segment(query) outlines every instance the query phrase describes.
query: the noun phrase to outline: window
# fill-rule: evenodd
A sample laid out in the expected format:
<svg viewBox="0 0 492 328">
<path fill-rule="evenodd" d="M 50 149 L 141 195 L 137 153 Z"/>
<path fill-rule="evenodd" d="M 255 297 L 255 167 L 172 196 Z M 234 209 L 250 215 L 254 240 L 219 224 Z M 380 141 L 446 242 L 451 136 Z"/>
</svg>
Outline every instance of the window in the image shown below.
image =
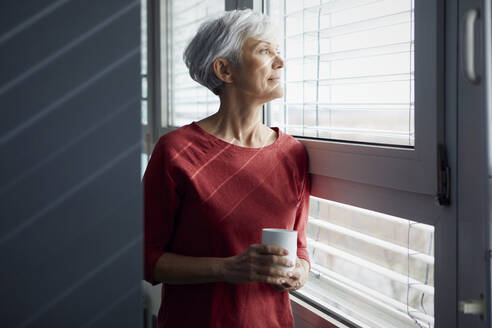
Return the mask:
<svg viewBox="0 0 492 328">
<path fill-rule="evenodd" d="M 141 115 L 141 122 L 143 126 L 148 125 L 148 108 L 147 104 L 148 94 L 147 63 L 147 59 L 148 55 L 147 48 L 147 35 L 148 31 L 147 16 L 147 0 L 142 0 L 141 3 L 141 68 L 142 86 Z"/>
<path fill-rule="evenodd" d="M 278 22 L 283 35 L 285 55 L 285 98 L 272 103 L 270 109 L 270 124 L 282 126 L 287 133 L 302 136 L 409 146 L 414 146 L 414 74 L 413 1 L 359 1 L 347 0 L 343 1 L 303 1 L 272 1 L 267 2 L 270 13 Z"/>
<path fill-rule="evenodd" d="M 286 133 L 310 139 L 301 139 L 309 150 L 314 194 L 322 197 L 312 197 L 309 222 L 308 241 L 313 262 L 313 269 L 308 285 L 298 293 L 318 302 L 335 313 L 360 325 L 384 327 L 404 327 L 433 326 L 434 302 L 433 274 L 434 270 L 434 227 L 417 221 L 428 221 L 399 213 L 400 217 L 383 214 L 391 206 L 382 204 L 383 213 L 362 209 L 372 197 L 361 191 L 361 183 L 389 189 L 380 189 L 382 195 L 396 190 L 433 192 L 433 186 L 420 186 L 407 179 L 411 172 L 425 172 L 427 177 L 434 176 L 431 162 L 422 158 L 432 157 L 433 151 L 422 146 L 422 139 L 415 136 L 415 124 L 426 135 L 437 127 L 424 127 L 422 121 L 415 122 L 415 69 L 414 4 L 412 0 L 388 1 L 357 0 L 330 1 L 266 1 L 266 11 L 275 19 L 282 33 L 285 62 L 285 98 L 271 102 L 267 108 L 268 123 L 282 127 Z M 359 195 L 335 195 L 337 190 L 329 187 L 330 182 L 359 189 Z M 408 181 L 395 181 L 396 175 L 403 177 Z M 421 111 L 430 104 L 419 102 Z M 390 163 L 393 155 L 401 159 Z M 355 208 L 342 203 L 360 205 Z M 391 169 L 398 173 L 392 177 Z"/>
<path fill-rule="evenodd" d="M 219 104 L 219 98 L 209 90 L 198 83 L 191 79 L 182 58 L 186 45 L 196 32 L 199 26 L 205 19 L 224 11 L 225 5 L 223 0 L 206 0 L 204 1 L 168 1 L 168 73 L 168 89 L 169 125 L 174 126 L 181 126 L 205 117 L 211 115 L 218 110 Z"/>
<path fill-rule="evenodd" d="M 267 123 L 281 126 L 286 132 L 298 137 L 310 137 L 304 142 L 315 162 L 311 173 L 347 180 L 433 195 L 437 194 L 436 171 L 438 93 L 433 94 L 428 90 L 438 90 L 438 69 L 431 59 L 437 57 L 437 21 L 420 20 L 414 25 L 413 0 L 385 1 L 319 1 L 300 1 L 266 1 L 266 8 L 279 25 L 283 35 L 284 55 L 286 59 L 284 99 L 275 101 L 268 106 Z M 436 12 L 436 4 L 423 3 L 415 8 L 415 13 Z M 366 161 L 366 169 L 346 165 L 347 161 L 356 162 Z M 421 46 L 422 52 L 414 52 L 414 41 Z M 384 175 L 374 173 L 385 166 Z M 421 37 L 414 40 L 415 28 Z M 419 75 L 417 84 L 414 78 L 416 70 Z M 347 142 L 321 142 L 326 140 Z M 418 115 L 413 114 L 418 106 Z"/>
<path fill-rule="evenodd" d="M 264 1 L 266 11 L 281 28 L 285 64 L 284 75 L 284 97 L 267 104 L 267 121 L 269 125 L 278 126 L 304 143 L 309 152 L 313 186 L 308 229 L 308 241 L 312 262 L 312 270 L 308 284 L 295 295 L 313 301 L 335 315 L 363 327 L 434 327 L 434 214 L 431 210 L 422 218 L 410 206 L 430 206 L 434 201 L 433 197 L 417 200 L 419 194 L 435 195 L 435 157 L 436 139 L 428 136 L 438 132 L 435 123 L 436 110 L 426 111 L 438 97 L 425 99 L 425 79 L 436 82 L 436 66 L 427 68 L 421 59 L 422 53 L 415 51 L 415 42 L 423 48 L 432 42 L 420 33 L 430 22 L 419 20 L 426 8 L 421 4 L 416 8 L 413 0 L 273 1 Z M 437 32 L 436 26 L 427 26 L 427 32 Z M 421 79 L 414 79 L 417 71 Z M 391 198 L 400 205 L 391 204 Z"/>
<path fill-rule="evenodd" d="M 362 326 L 377 327 L 432 327 L 434 322 L 434 228 L 429 225 L 314 197 L 312 196 L 307 236 L 312 268 L 308 282 L 298 293 L 305 297 L 315 300 L 338 315 Z"/>
<path fill-rule="evenodd" d="M 148 114 L 148 89 L 147 66 L 148 51 L 147 38 L 148 31 L 147 8 L 147 0 L 141 0 L 141 70 L 141 88 L 142 86 L 141 95 L 141 119 L 142 129 L 145 135 L 150 135 L 149 123 Z M 141 153 L 141 177 L 143 177 L 147 164 L 150 154 L 149 147 L 151 146 L 147 143 L 150 138 L 146 138 L 143 142 L 146 146 L 141 148 L 147 150 Z"/>
</svg>

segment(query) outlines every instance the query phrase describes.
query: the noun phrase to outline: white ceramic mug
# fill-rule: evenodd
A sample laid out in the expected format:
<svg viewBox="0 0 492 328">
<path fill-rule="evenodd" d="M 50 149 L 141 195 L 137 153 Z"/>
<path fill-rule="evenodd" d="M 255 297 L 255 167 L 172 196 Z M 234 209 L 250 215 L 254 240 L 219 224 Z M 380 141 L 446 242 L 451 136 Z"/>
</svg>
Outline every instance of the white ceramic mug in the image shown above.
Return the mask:
<svg viewBox="0 0 492 328">
<path fill-rule="evenodd" d="M 281 229 L 266 228 L 262 230 L 262 244 L 275 245 L 285 249 L 290 253 L 286 256 L 294 265 L 293 267 L 289 267 L 277 265 L 274 266 L 285 271 L 292 271 L 295 267 L 297 255 L 297 231 L 293 230 Z"/>
</svg>

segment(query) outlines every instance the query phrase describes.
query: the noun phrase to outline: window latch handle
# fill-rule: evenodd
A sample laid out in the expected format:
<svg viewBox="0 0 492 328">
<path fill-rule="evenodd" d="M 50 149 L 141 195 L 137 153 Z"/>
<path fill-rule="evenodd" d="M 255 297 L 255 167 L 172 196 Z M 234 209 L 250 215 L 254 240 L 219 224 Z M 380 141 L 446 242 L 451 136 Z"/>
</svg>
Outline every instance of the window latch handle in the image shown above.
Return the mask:
<svg viewBox="0 0 492 328">
<path fill-rule="evenodd" d="M 466 78 L 470 83 L 475 84 L 480 84 L 481 78 L 477 73 L 475 69 L 475 28 L 476 22 L 480 17 L 480 13 L 478 9 L 471 9 L 466 12 L 464 19 L 464 27 L 462 43 L 462 67 Z"/>
<path fill-rule="evenodd" d="M 451 187 L 450 176 L 450 168 L 448 163 L 446 147 L 442 144 L 438 144 L 438 161 L 437 165 L 438 189 L 438 193 L 436 198 L 439 205 L 444 206 L 450 205 L 450 191 Z"/>
<path fill-rule="evenodd" d="M 459 301 L 459 305 L 458 307 L 460 312 L 464 314 L 478 315 L 482 317 L 484 316 L 485 310 L 485 303 L 483 299 L 479 299 L 481 300 L 465 300 Z"/>
</svg>

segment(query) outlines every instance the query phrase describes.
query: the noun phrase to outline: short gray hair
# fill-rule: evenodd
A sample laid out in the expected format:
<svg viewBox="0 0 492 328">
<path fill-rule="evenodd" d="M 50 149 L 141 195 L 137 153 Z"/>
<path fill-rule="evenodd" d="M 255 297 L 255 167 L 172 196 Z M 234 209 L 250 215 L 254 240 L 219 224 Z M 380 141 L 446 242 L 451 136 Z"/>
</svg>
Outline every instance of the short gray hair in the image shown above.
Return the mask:
<svg viewBox="0 0 492 328">
<path fill-rule="evenodd" d="M 241 62 L 241 54 L 243 45 L 246 39 L 254 37 L 277 35 L 277 32 L 270 18 L 266 15 L 248 9 L 228 11 L 219 16 L 208 20 L 201 24 L 196 34 L 187 45 L 183 55 L 183 60 L 188 68 L 191 78 L 209 89 L 216 95 L 220 95 L 224 88 L 224 82 L 217 77 L 213 70 L 212 64 L 216 58 L 223 58 L 229 61 L 232 65 L 237 67 Z"/>
</svg>

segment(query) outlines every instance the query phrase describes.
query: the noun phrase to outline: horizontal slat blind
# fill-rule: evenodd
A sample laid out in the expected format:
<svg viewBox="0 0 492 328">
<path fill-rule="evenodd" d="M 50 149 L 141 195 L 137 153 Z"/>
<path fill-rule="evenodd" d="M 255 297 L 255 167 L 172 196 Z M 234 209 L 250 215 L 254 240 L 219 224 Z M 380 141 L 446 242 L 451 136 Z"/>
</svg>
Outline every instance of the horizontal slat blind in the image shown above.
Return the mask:
<svg viewBox="0 0 492 328">
<path fill-rule="evenodd" d="M 431 226 L 318 198 L 312 197 L 308 223 L 307 240 L 312 264 L 312 268 L 308 284 L 300 292 L 337 312 L 341 315 L 362 323 L 368 327 L 434 327 L 434 280 L 434 228 Z"/>
<path fill-rule="evenodd" d="M 316 137 L 321 138 L 414 147 L 414 21 L 412 0 L 335 0 L 271 1 L 267 3 L 268 11 L 281 28 L 285 60 L 285 94 L 283 99 L 273 101 L 269 107 L 269 125 L 278 126 L 291 135 Z"/>
<path fill-rule="evenodd" d="M 420 253 L 414 250 L 391 243 L 365 234 L 330 223 L 324 220 L 310 217 L 308 222 L 312 225 L 345 235 L 355 239 L 369 243 L 385 249 L 391 251 L 401 254 L 406 255 L 410 254 L 414 257 L 428 264 L 434 264 L 434 259 L 432 256 Z"/>
<path fill-rule="evenodd" d="M 404 322 L 406 326 L 415 326 L 415 321 L 405 313 L 409 313 L 423 326 L 434 325 L 434 317 L 409 306 L 405 303 L 399 302 L 388 296 L 373 289 L 366 287 L 365 285 L 349 279 L 342 275 L 327 269 L 322 266 L 317 264 L 313 264 L 313 270 L 318 280 L 324 284 L 324 288 L 328 289 L 336 288 L 342 290 L 342 298 L 333 297 L 335 293 L 330 293 L 330 301 L 339 303 L 337 304 L 349 303 L 345 300 L 356 300 L 346 305 L 344 304 L 344 308 L 356 310 L 353 312 L 359 313 L 364 311 L 358 310 L 355 304 L 363 302 L 366 304 L 359 309 L 375 308 L 378 314 L 384 311 L 389 313 L 383 316 L 365 316 L 363 320 L 367 324 L 371 324 L 376 327 L 383 326 L 389 327 L 391 322 Z M 384 324 L 374 324 L 382 320 Z M 402 327 L 399 324 L 391 327 Z"/>
<path fill-rule="evenodd" d="M 308 243 L 314 248 L 330 255 L 352 263 L 360 267 L 366 268 L 373 272 L 384 276 L 394 281 L 404 284 L 409 284 L 409 286 L 427 294 L 434 295 L 434 288 L 412 278 L 407 275 L 399 273 L 387 268 L 383 265 L 376 264 L 370 261 L 362 259 L 361 257 L 342 251 L 336 247 L 333 247 L 325 243 L 319 242 L 312 239 L 308 238 Z"/>
<path fill-rule="evenodd" d="M 195 34 L 200 24 L 208 18 L 225 10 L 224 0 L 181 1 L 173 0 L 168 0 L 168 9 L 170 13 L 168 17 L 168 47 L 169 51 L 168 58 L 168 70 L 169 74 L 168 89 L 168 101 L 170 124 L 174 126 L 181 126 L 189 123 L 194 120 L 196 121 L 210 115 L 218 110 L 219 106 L 219 98 L 206 88 L 191 79 L 182 58 L 186 46 L 189 41 Z"/>
</svg>

